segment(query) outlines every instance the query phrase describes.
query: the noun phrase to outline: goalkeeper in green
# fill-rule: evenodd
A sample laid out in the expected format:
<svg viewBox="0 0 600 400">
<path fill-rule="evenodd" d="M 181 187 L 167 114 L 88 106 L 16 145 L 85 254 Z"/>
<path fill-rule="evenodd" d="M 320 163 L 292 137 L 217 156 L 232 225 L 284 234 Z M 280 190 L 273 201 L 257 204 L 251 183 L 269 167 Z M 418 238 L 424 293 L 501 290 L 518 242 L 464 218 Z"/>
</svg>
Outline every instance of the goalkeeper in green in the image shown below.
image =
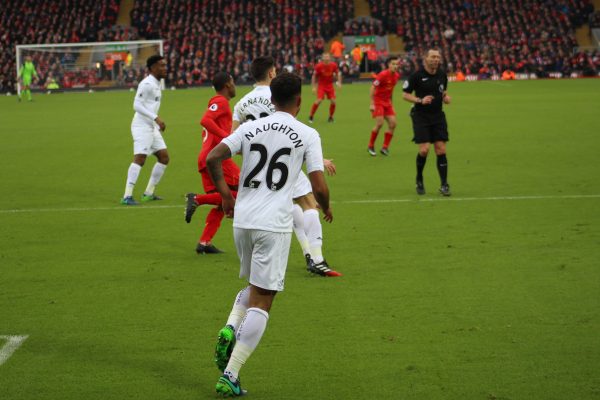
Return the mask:
<svg viewBox="0 0 600 400">
<path fill-rule="evenodd" d="M 21 79 L 23 86 L 21 93 L 26 93 L 28 101 L 32 101 L 30 86 L 32 82 L 34 75 L 37 81 L 38 75 L 34 64 L 32 60 L 31 56 L 26 56 L 24 64 L 21 67 L 18 73 L 18 77 Z M 21 95 L 19 95 L 19 102 L 21 99 Z"/>
</svg>

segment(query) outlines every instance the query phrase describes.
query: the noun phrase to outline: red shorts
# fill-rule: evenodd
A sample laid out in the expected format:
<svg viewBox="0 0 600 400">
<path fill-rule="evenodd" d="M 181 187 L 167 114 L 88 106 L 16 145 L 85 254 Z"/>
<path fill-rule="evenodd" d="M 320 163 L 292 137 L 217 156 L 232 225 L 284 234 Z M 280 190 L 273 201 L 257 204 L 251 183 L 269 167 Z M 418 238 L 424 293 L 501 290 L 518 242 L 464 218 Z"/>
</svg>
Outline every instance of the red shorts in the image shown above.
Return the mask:
<svg viewBox="0 0 600 400">
<path fill-rule="evenodd" d="M 373 112 L 372 111 L 372 116 L 373 118 L 383 116 L 394 116 L 396 115 L 392 102 L 382 103 L 375 102 L 374 104 L 375 108 Z"/>
<path fill-rule="evenodd" d="M 222 163 L 223 172 L 224 178 L 229 187 L 237 187 L 239 183 L 240 169 L 234 161 L 230 159 L 225 159 Z M 206 168 L 200 171 L 202 178 L 203 187 L 206 194 L 208 193 L 216 191 L 216 187 L 213 182 Z"/>
<path fill-rule="evenodd" d="M 336 98 L 335 94 L 335 90 L 333 86 L 333 85 L 326 87 L 320 86 L 319 84 L 317 91 L 317 98 L 320 100 L 327 96 L 328 99 L 334 99 Z"/>
</svg>

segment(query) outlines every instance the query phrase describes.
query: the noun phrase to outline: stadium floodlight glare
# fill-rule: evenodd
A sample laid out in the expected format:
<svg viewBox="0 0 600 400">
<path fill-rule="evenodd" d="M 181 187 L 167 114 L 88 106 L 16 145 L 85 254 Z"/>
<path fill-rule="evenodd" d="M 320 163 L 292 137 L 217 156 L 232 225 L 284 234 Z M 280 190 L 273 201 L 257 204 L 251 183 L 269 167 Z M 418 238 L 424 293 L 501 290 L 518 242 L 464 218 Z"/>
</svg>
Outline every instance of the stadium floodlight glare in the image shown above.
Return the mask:
<svg viewBox="0 0 600 400">
<path fill-rule="evenodd" d="M 39 85 L 47 85 L 50 81 L 54 80 L 61 90 L 65 90 L 102 88 L 106 89 L 135 86 L 144 76 L 146 58 L 154 54 L 164 55 L 164 40 L 141 40 L 135 41 L 72 43 L 46 44 L 21 44 L 16 46 L 16 73 L 18 79 L 18 72 L 26 56 L 31 56 L 40 77 Z M 19 96 L 21 92 L 21 84 L 17 83 L 17 89 Z"/>
</svg>

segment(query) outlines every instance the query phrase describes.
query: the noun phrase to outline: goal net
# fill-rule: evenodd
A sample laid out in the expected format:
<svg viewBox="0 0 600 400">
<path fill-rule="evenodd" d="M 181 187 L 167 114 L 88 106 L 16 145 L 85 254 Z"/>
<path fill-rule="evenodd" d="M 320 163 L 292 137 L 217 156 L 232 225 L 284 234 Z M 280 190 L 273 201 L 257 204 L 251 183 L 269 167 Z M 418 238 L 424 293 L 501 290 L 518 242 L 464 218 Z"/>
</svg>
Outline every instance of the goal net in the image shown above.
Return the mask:
<svg viewBox="0 0 600 400">
<path fill-rule="evenodd" d="M 39 78 L 32 81 L 31 89 L 52 90 L 62 90 L 105 89 L 134 87 L 145 77 L 145 62 L 148 57 L 155 54 L 163 55 L 163 40 L 146 40 L 140 41 L 81 43 L 22 45 L 16 45 L 16 52 L 17 74 L 24 62 L 30 57 L 35 66 Z M 20 81 L 17 86 L 19 94 L 22 89 Z"/>
</svg>

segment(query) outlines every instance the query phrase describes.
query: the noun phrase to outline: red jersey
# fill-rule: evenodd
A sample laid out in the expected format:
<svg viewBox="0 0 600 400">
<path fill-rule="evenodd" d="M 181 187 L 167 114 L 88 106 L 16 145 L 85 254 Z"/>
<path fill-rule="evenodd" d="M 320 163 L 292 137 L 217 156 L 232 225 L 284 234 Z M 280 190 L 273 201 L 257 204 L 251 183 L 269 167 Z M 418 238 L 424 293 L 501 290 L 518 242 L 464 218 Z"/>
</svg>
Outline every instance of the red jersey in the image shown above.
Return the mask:
<svg viewBox="0 0 600 400">
<path fill-rule="evenodd" d="M 323 87 L 333 87 L 334 74 L 339 73 L 339 69 L 337 64 L 333 62 L 326 64 L 320 61 L 315 67 L 315 72 L 318 84 L 318 86 Z"/>
<path fill-rule="evenodd" d="M 204 128 L 202 134 L 203 143 L 201 151 L 198 158 L 198 162 L 199 170 L 203 170 L 206 166 L 206 158 L 209 152 L 226 137 L 231 133 L 232 123 L 232 112 L 228 101 L 223 95 L 217 95 L 209 100 L 207 109 L 200 123 Z"/>
<path fill-rule="evenodd" d="M 400 75 L 397 71 L 392 73 L 388 68 L 378 74 L 375 78 L 373 85 L 375 89 L 373 97 L 375 102 L 379 102 L 386 103 L 391 101 L 392 97 L 393 90 L 396 84 L 400 77 Z"/>
</svg>

